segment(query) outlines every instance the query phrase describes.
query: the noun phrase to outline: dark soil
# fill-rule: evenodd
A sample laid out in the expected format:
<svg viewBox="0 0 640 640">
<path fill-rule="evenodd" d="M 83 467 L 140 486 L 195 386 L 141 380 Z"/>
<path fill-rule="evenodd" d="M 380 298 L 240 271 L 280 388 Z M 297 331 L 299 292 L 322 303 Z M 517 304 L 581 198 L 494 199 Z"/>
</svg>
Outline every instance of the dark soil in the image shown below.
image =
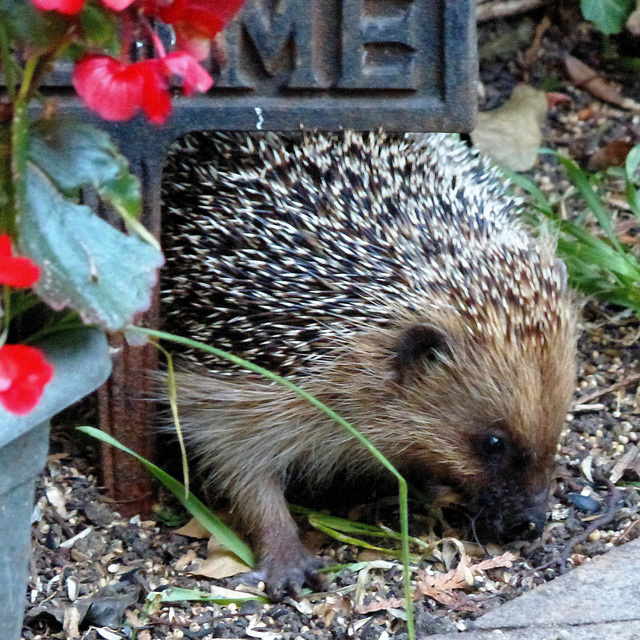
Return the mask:
<svg viewBox="0 0 640 640">
<path fill-rule="evenodd" d="M 313 535 L 309 543 L 333 562 L 373 561 L 366 574 L 344 570 L 330 575 L 329 593 L 277 604 L 254 601 L 225 606 L 203 602 L 159 603 L 157 594 L 172 586 L 209 591 L 212 585 L 229 586 L 230 580 L 203 578 L 196 573 L 207 553 L 207 541 L 174 534 L 175 524 L 165 520 L 174 513 L 166 510 L 151 520 L 122 520 L 99 490 L 96 467 L 69 435 L 69 424 L 58 426 L 53 438 L 57 453 L 50 457 L 46 472 L 38 485 L 34 515 L 32 572 L 23 638 L 139 639 L 278 638 L 403 638 L 402 610 L 394 598 L 401 598 L 401 570 L 396 561 L 374 552 Z M 494 568 L 475 569 L 473 587 L 440 589 L 440 596 L 422 598 L 416 603 L 417 627 L 422 634 L 464 629 L 469 620 L 593 557 L 640 535 L 640 492 L 630 483 L 640 481 L 640 458 L 637 445 L 640 434 L 640 323 L 632 313 L 590 302 L 583 308 L 578 389 L 559 452 L 550 520 L 539 542 L 502 548 L 465 543 L 464 550 L 471 565 L 491 557 L 503 558 Z M 566 6 L 481 25 L 482 109 L 499 106 L 518 82 L 566 94 L 569 100 L 549 110 L 545 132 L 545 145 L 562 149 L 584 167 L 596 151 L 612 140 L 640 141 L 640 119 L 636 113 L 603 103 L 568 80 L 562 60 L 563 53 L 571 53 L 621 87 L 623 95 L 640 101 L 640 74 L 622 71 L 616 64 L 616 54 L 631 56 L 637 44 L 626 34 L 608 42 L 582 21 L 576 3 L 561 3 Z M 429 576 L 442 575 L 460 564 L 459 548 L 447 541 L 419 563 Z M 541 164 L 531 174 L 548 194 L 569 194 L 569 183 L 555 164 Z M 620 188 L 613 181 L 606 199 L 620 222 L 628 215 Z M 550 20 L 538 50 L 528 53 L 535 32 L 546 16 Z M 396 515 L 385 516 L 384 507 L 380 512 L 386 525 L 397 529 Z M 413 528 L 421 529 L 420 515 L 413 515 Z M 501 555 L 513 551 L 513 560 Z"/>
</svg>

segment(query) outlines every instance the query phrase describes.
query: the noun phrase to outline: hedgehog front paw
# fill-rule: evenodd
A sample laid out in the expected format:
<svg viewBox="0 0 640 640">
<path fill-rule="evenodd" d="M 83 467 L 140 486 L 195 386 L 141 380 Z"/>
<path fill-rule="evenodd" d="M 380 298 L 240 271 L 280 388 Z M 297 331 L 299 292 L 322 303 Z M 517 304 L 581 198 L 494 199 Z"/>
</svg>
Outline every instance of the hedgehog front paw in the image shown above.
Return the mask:
<svg viewBox="0 0 640 640">
<path fill-rule="evenodd" d="M 265 562 L 262 571 L 265 578 L 267 592 L 272 599 L 280 601 L 287 597 L 298 599 L 304 586 L 308 587 L 315 591 L 321 591 L 326 589 L 326 579 L 316 571 L 323 565 L 322 560 L 305 554 L 294 562 L 289 559 Z"/>
</svg>

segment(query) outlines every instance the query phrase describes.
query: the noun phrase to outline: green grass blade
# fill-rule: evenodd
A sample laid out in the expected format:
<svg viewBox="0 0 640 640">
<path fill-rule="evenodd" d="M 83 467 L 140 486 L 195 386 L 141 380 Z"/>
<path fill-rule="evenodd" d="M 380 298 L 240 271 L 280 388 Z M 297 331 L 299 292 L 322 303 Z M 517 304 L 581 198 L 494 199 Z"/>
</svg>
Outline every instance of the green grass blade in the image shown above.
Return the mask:
<svg viewBox="0 0 640 640">
<path fill-rule="evenodd" d="M 503 167 L 499 169 L 511 183 L 521 188 L 530 195 L 536 208 L 549 217 L 554 217 L 555 215 L 552 204 L 548 198 L 534 182 L 524 176 Z"/>
<path fill-rule="evenodd" d="M 225 524 L 216 516 L 199 500 L 192 494 L 185 498 L 185 486 L 158 467 L 130 449 L 121 444 L 111 436 L 96 428 L 88 426 L 78 427 L 79 431 L 96 438 L 125 452 L 139 460 L 146 470 L 165 486 L 181 503 L 205 529 L 209 531 L 227 549 L 233 553 L 248 566 L 252 568 L 256 565 L 253 555 L 249 547 Z"/>
<path fill-rule="evenodd" d="M 580 168 L 575 161 L 556 152 L 552 153 L 566 170 L 570 180 L 584 199 L 587 204 L 610 241 L 618 250 L 622 250 L 611 221 L 611 217 L 604 207 L 600 198 L 593 189 L 586 175 Z"/>
<path fill-rule="evenodd" d="M 225 592 L 230 591 L 225 595 L 219 595 L 214 592 L 208 592 L 197 589 L 193 589 L 174 587 L 170 587 L 162 591 L 149 593 L 147 599 L 159 598 L 161 602 L 165 603 L 188 602 L 213 602 L 221 605 L 236 604 L 241 605 L 250 600 L 256 600 L 260 602 L 267 603 L 267 598 L 250 594 L 245 594 L 241 592 L 232 592 L 229 590 L 222 590 Z"/>
<path fill-rule="evenodd" d="M 310 516 L 309 520 L 310 524 L 315 528 L 325 533 L 329 536 L 343 543 L 353 545 L 367 549 L 376 551 L 392 557 L 402 558 L 402 551 L 377 546 L 358 538 L 352 537 L 332 528 L 315 521 Z M 414 561 L 418 560 L 417 556 Z"/>
</svg>

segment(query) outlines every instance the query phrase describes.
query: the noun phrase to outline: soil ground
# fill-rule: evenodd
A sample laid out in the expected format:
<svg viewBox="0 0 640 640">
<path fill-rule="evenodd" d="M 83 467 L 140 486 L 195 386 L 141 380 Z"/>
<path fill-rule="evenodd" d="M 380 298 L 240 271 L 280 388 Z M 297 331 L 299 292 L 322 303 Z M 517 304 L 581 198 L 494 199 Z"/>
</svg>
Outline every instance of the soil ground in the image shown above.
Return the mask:
<svg viewBox="0 0 640 640">
<path fill-rule="evenodd" d="M 198 571 L 207 555 L 207 541 L 176 534 L 176 512 L 165 509 L 152 520 L 122 519 L 99 490 L 99 471 L 87 450 L 70 435 L 72 420 L 65 420 L 54 429 L 53 452 L 38 487 L 34 515 L 32 571 L 23 639 L 76 638 L 88 640 L 136 637 L 140 640 L 191 638 L 361 638 L 367 640 L 404 637 L 404 625 L 397 599 L 401 597 L 401 567 L 385 555 L 310 533 L 307 542 L 333 562 L 372 562 L 367 571 L 344 570 L 330 575 L 328 594 L 304 596 L 299 602 L 265 603 L 254 601 L 228 606 L 199 602 L 161 603 L 147 599 L 148 593 L 161 593 L 170 587 L 209 590 L 212 584 L 226 586 L 230 581 L 200 577 Z M 640 461 L 637 445 L 640 434 L 640 323 L 633 313 L 588 301 L 582 310 L 578 384 L 574 406 L 558 453 L 558 466 L 552 489 L 552 513 L 543 537 L 535 543 L 501 548 L 465 542 L 464 551 L 473 570 L 473 585 L 454 582 L 461 549 L 449 541 L 419 563 L 432 594 L 416 602 L 417 626 L 422 635 L 465 629 L 469 620 L 591 558 L 640 535 L 640 492 L 631 482 L 640 481 Z M 562 150 L 586 168 L 597 151 L 613 141 L 640 142 L 640 117 L 636 112 L 604 103 L 567 77 L 562 55 L 570 52 L 620 89 L 624 96 L 640 101 L 640 73 L 621 70 L 615 56 L 637 56 L 638 41 L 625 34 L 607 41 L 582 20 L 576 3 L 563 3 L 563 8 L 551 7 L 509 19 L 489 22 L 480 27 L 482 110 L 496 107 L 505 101 L 516 84 L 526 82 L 538 88 L 565 94 L 568 98 L 548 111 L 543 144 Z M 554 163 L 542 164 L 529 173 L 549 195 L 566 195 L 568 211 L 577 206 L 565 175 Z M 607 193 L 608 205 L 633 242 L 635 225 L 624 221 L 629 215 L 620 187 L 613 180 Z M 386 526 L 398 528 L 393 507 L 377 510 Z M 420 531 L 425 519 L 414 509 L 412 528 Z M 357 517 L 366 518 L 367 508 L 360 508 Z"/>
</svg>

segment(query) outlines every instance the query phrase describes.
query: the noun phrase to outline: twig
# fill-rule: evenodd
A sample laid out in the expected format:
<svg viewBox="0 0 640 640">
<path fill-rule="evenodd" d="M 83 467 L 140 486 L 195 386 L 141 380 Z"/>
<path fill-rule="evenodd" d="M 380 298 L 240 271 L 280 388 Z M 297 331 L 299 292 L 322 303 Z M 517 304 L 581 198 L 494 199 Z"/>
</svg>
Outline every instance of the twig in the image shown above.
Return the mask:
<svg viewBox="0 0 640 640">
<path fill-rule="evenodd" d="M 482 3 L 477 9 L 476 16 L 477 22 L 483 22 L 494 19 L 516 15 L 530 11 L 541 7 L 550 2 L 550 0 L 490 0 L 492 1 Z"/>
<path fill-rule="evenodd" d="M 602 527 L 610 523 L 615 517 L 619 509 L 618 501 L 621 493 L 609 479 L 603 477 L 599 479 L 607 485 L 608 492 L 607 499 L 607 508 L 605 513 L 591 522 L 589 526 L 579 534 L 570 539 L 560 555 L 544 565 L 534 568 L 535 571 L 541 571 L 559 564 L 559 573 L 563 573 L 566 569 L 567 563 L 575 547 L 579 544 L 585 542 L 592 533 Z"/>
<path fill-rule="evenodd" d="M 617 390 L 623 388 L 629 384 L 640 380 L 640 373 L 635 373 L 604 389 L 599 390 L 578 399 L 576 403 L 578 405 L 586 405 L 606 394 Z"/>
</svg>

